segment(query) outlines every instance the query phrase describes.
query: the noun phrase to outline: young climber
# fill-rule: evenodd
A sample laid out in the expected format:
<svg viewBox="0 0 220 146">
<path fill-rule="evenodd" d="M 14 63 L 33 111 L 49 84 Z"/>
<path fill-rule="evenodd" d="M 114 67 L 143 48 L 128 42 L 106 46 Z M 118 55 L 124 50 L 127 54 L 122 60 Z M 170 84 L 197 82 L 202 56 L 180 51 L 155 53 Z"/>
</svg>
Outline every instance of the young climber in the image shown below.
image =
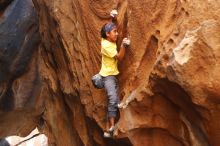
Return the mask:
<svg viewBox="0 0 220 146">
<path fill-rule="evenodd" d="M 118 53 L 117 48 L 116 42 L 118 37 L 118 33 L 116 24 L 112 22 L 109 22 L 102 27 L 101 31 L 101 35 L 102 39 L 101 40 L 101 46 L 102 62 L 101 69 L 99 73 L 103 78 L 104 86 L 105 89 L 107 94 L 108 99 L 107 114 L 108 121 L 106 125 L 106 132 L 104 132 L 104 137 L 112 137 L 115 126 L 115 119 L 117 115 L 118 109 L 119 100 L 118 93 L 118 85 L 117 76 L 119 72 L 117 65 L 118 61 L 122 60 L 125 54 L 125 51 L 130 42 L 131 41 L 126 38 L 124 38 L 120 47 L 120 49 Z"/>
</svg>

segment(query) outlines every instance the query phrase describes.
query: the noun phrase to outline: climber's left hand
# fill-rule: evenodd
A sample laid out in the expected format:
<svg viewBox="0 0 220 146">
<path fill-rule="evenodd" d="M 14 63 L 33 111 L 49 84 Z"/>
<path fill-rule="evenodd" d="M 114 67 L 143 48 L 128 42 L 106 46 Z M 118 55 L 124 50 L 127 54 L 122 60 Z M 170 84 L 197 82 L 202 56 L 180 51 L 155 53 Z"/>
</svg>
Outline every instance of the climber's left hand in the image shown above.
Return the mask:
<svg viewBox="0 0 220 146">
<path fill-rule="evenodd" d="M 110 13 L 110 16 L 114 18 L 116 18 L 118 14 L 117 10 L 113 9 Z"/>
</svg>

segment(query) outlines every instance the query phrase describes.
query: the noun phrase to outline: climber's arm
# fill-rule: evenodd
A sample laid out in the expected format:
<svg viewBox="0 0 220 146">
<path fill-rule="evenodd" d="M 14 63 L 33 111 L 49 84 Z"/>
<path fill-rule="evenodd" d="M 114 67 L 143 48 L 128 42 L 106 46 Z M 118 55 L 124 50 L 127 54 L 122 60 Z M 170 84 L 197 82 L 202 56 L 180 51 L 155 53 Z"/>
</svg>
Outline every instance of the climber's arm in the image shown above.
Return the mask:
<svg viewBox="0 0 220 146">
<path fill-rule="evenodd" d="M 125 48 L 122 44 L 119 51 L 116 55 L 116 58 L 120 61 L 124 58 L 125 52 Z"/>
<path fill-rule="evenodd" d="M 111 21 L 117 25 L 118 23 L 117 18 L 118 14 L 117 10 L 113 9 L 115 10 L 113 10 L 110 12 L 111 20 Z"/>
<path fill-rule="evenodd" d="M 116 58 L 120 61 L 124 58 L 125 52 L 126 48 L 127 50 L 130 45 L 130 40 L 128 38 L 124 38 L 121 45 L 120 49 L 116 56 Z"/>
</svg>

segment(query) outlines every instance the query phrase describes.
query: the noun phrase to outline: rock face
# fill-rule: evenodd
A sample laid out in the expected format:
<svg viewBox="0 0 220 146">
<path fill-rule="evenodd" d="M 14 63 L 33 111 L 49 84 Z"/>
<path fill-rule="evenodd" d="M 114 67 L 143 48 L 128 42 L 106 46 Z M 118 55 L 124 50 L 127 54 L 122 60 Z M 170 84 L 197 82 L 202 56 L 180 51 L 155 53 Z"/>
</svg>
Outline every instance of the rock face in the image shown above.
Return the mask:
<svg viewBox="0 0 220 146">
<path fill-rule="evenodd" d="M 219 71 L 220 67 L 220 0 L 211 0 L 207 1 L 201 0 L 172 0 L 168 1 L 162 0 L 135 0 L 66 0 L 62 1 L 46 0 L 33 0 L 36 9 L 37 9 L 40 22 L 41 43 L 38 54 L 33 50 L 21 51 L 22 45 L 16 45 L 19 51 L 14 50 L 9 52 L 15 59 L 11 62 L 7 60 L 7 53 L 1 56 L 6 56 L 5 63 L 1 65 L 1 94 L 1 105 L 2 115 L 8 112 L 13 114 L 18 109 L 30 111 L 29 107 L 33 108 L 29 120 L 23 119 L 26 123 L 32 123 L 32 126 L 27 126 L 26 131 L 30 131 L 37 124 L 41 131 L 48 136 L 50 145 L 67 146 L 128 146 L 132 145 L 137 146 L 216 146 L 220 145 L 220 127 L 219 123 L 220 101 L 219 95 L 220 81 Z M 117 8 L 119 13 L 118 20 L 119 36 L 119 43 L 125 35 L 131 39 L 131 46 L 127 51 L 125 59 L 119 65 L 120 97 L 124 108 L 120 110 L 120 115 L 117 122 L 114 139 L 104 139 L 102 135 L 105 127 L 107 98 L 104 91 L 96 89 L 91 85 L 91 77 L 99 71 L 101 62 L 100 49 L 100 39 L 99 32 L 103 24 L 109 21 L 109 13 L 113 8 Z M 24 62 L 19 63 L 20 57 L 16 58 L 16 54 L 24 54 L 28 52 L 32 52 Z M 0 135 L 19 133 L 0 130 Z M 15 69 L 15 63 L 22 66 L 24 70 Z M 32 94 L 23 89 L 33 90 Z M 42 78 L 42 85 L 39 78 L 39 74 Z M 20 1 L 13 1 L 10 5 L 16 2 L 24 2 Z M 21 114 L 29 115 L 27 113 L 21 112 Z M 5 103 L 11 103 L 7 107 Z M 0 126 L 3 123 L 1 117 Z M 18 122 L 16 126 L 22 126 Z M 0 49 L 4 52 L 2 45 Z M 6 14 L 7 7 L 3 14 Z M 0 0 L 0 4 L 5 2 Z M 1 28 L 5 24 L 0 24 Z M 7 116 L 2 118 L 7 120 Z M 26 72 L 25 76 L 21 77 Z"/>
<path fill-rule="evenodd" d="M 38 99 L 40 96 L 40 91 L 41 87 L 40 82 L 40 78 L 38 70 L 38 45 L 40 41 L 40 37 L 38 29 L 38 18 L 34 9 L 33 4 L 31 0 L 21 0 L 7 1 L 1 0 L 0 3 L 0 71 L 0 114 L 1 118 L 0 123 L 0 136 L 17 135 L 23 136 L 28 134 L 35 128 L 43 110 L 39 107 L 43 104 Z"/>
<path fill-rule="evenodd" d="M 53 140 L 59 145 L 113 145 L 129 145 L 162 146 L 166 145 L 185 146 L 198 146 L 219 145 L 220 127 L 218 123 L 219 119 L 219 97 L 218 88 L 220 83 L 218 79 L 220 39 L 219 11 L 220 3 L 216 0 L 205 1 L 199 0 L 192 1 L 182 0 L 165 1 L 161 0 L 155 1 L 125 1 L 97 1 L 91 0 L 87 1 L 67 0 L 63 1 L 41 0 L 33 0 L 39 13 L 42 42 L 40 58 L 41 73 L 46 82 L 45 94 L 50 96 L 47 102 L 47 110 L 44 115 L 50 131 L 53 135 Z M 120 110 L 120 116 L 115 133 L 116 137 L 114 141 L 107 141 L 102 138 L 102 130 L 105 126 L 106 97 L 104 91 L 94 89 L 90 80 L 91 76 L 98 72 L 100 68 L 100 42 L 99 31 L 103 24 L 109 21 L 109 11 L 114 8 L 118 8 L 118 14 L 120 37 L 129 36 L 132 42 L 131 47 L 127 52 L 125 59 L 119 64 L 121 73 L 119 77 L 121 99 L 126 108 Z M 63 139 L 58 138 L 63 135 Z"/>
</svg>

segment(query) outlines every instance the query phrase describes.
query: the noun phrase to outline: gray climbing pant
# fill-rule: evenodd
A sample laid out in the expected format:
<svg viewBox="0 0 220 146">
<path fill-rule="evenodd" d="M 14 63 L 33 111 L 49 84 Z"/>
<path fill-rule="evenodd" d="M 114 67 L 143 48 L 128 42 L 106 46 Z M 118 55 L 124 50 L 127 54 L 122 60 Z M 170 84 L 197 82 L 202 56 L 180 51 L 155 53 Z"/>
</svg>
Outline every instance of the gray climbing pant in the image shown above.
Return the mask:
<svg viewBox="0 0 220 146">
<path fill-rule="evenodd" d="M 108 118 L 112 117 L 116 117 L 117 115 L 118 110 L 118 106 L 117 106 L 119 102 L 118 91 L 119 87 L 118 86 L 118 81 L 116 77 L 117 76 L 106 76 L 108 77 L 103 77 L 104 86 L 107 94 L 108 100 L 108 109 L 107 116 Z"/>
</svg>

